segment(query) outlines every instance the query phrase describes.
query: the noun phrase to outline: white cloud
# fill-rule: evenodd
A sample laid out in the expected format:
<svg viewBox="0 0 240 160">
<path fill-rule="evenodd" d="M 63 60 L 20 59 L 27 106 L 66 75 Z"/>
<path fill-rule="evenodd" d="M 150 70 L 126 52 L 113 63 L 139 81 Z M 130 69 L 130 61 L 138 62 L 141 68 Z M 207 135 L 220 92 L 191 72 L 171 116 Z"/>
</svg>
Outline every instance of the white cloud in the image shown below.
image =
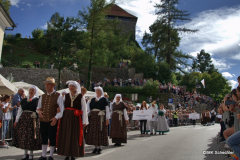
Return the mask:
<svg viewBox="0 0 240 160">
<path fill-rule="evenodd" d="M 25 8 L 21 8 L 22 12 L 24 9 Z"/>
<path fill-rule="evenodd" d="M 40 7 L 44 5 L 44 3 L 42 3 L 38 5 Z"/>
<path fill-rule="evenodd" d="M 237 88 L 238 84 L 238 82 L 234 80 L 229 80 L 228 82 L 230 86 L 231 84 L 232 88 L 232 89 Z"/>
<path fill-rule="evenodd" d="M 240 60 L 240 52 L 239 54 L 233 55 L 231 58 L 236 60 Z"/>
<path fill-rule="evenodd" d="M 232 8 L 222 8 L 214 10 L 210 10 L 199 13 L 194 19 L 193 17 L 191 22 L 185 24 L 186 27 L 193 29 L 199 29 L 199 32 L 191 34 L 180 34 L 182 37 L 180 47 L 183 51 L 187 53 L 191 53 L 203 49 L 208 53 L 210 52 L 222 57 L 226 57 L 227 54 L 229 59 L 233 55 L 239 52 L 240 30 L 238 29 L 240 25 L 240 6 Z M 239 57 L 240 60 L 240 54 Z"/>
<path fill-rule="evenodd" d="M 237 76 L 235 74 L 231 74 L 235 77 Z"/>
<path fill-rule="evenodd" d="M 32 5 L 29 3 L 26 5 L 30 7 Z"/>
<path fill-rule="evenodd" d="M 228 72 L 222 72 L 223 77 L 230 78 L 232 78 L 234 76 Z"/>
<path fill-rule="evenodd" d="M 19 7 L 18 4 L 20 1 L 21 0 L 10 0 L 11 5 L 17 7 Z"/>
<path fill-rule="evenodd" d="M 211 59 L 213 64 L 214 64 L 215 68 L 217 68 L 219 71 L 226 70 L 230 69 L 232 65 L 228 63 L 226 63 L 226 60 L 220 59 L 215 59 L 213 58 Z"/>
<path fill-rule="evenodd" d="M 47 22 L 45 25 L 41 26 L 40 27 L 45 30 L 47 29 Z"/>
</svg>

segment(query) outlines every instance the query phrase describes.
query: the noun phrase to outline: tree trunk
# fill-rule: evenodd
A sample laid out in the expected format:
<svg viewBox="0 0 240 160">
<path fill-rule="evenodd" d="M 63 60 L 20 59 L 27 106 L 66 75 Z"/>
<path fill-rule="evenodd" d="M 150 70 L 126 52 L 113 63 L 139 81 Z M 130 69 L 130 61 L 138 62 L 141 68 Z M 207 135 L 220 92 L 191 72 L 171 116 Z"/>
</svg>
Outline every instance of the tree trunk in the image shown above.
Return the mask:
<svg viewBox="0 0 240 160">
<path fill-rule="evenodd" d="M 61 69 L 59 67 L 58 72 L 59 72 L 58 75 L 58 88 L 57 86 L 58 90 L 60 90 L 60 86 L 61 74 Z"/>
<path fill-rule="evenodd" d="M 90 86 L 91 86 L 90 82 L 91 84 L 92 70 L 92 56 L 90 56 L 89 63 L 88 74 L 87 87 L 88 90 L 91 90 Z"/>
</svg>

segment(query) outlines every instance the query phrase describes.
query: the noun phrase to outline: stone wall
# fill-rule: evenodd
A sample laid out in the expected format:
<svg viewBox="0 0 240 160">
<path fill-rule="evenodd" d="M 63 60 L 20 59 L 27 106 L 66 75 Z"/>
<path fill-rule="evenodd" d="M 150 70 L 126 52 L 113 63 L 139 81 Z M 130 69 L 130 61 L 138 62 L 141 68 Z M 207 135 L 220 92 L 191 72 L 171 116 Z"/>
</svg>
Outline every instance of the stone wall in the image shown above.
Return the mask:
<svg viewBox="0 0 240 160">
<path fill-rule="evenodd" d="M 129 33 L 129 32 L 133 34 L 133 37 L 135 37 L 136 29 L 136 22 L 132 21 L 121 21 L 119 25 L 120 28 L 124 27 L 123 28 L 122 33 Z"/>
<path fill-rule="evenodd" d="M 41 90 L 45 91 L 45 89 L 43 81 L 45 81 L 47 77 L 51 77 L 55 78 L 56 82 L 58 82 L 58 70 L 54 69 L 35 69 L 17 68 L 4 68 L 0 69 L 0 74 L 4 77 L 6 78 L 11 72 L 12 74 L 15 82 L 24 81 L 24 82 L 32 84 L 38 86 Z M 62 72 L 62 76 L 63 82 L 65 82 L 70 79 L 73 80 L 74 80 L 78 79 L 79 75 L 79 74 L 69 70 L 65 70 L 67 71 Z"/>
<path fill-rule="evenodd" d="M 56 82 L 58 82 L 58 70 L 56 69 L 45 69 L 25 68 L 3 68 L 1 69 L 0 70 L 0 74 L 4 77 L 6 78 L 11 72 L 12 74 L 15 82 L 24 81 L 24 82 L 32 84 L 38 86 L 40 89 L 45 90 L 43 81 L 45 81 L 47 77 L 51 77 L 55 78 Z M 138 77 L 139 79 L 143 78 L 144 74 L 136 74 L 134 68 L 128 69 L 113 68 L 101 67 L 93 67 L 92 70 L 92 81 L 102 81 L 106 77 L 110 79 L 115 78 L 113 77 L 119 78 L 123 78 L 121 77 L 128 78 L 132 78 Z M 64 85 L 67 80 L 76 80 L 80 79 L 82 81 L 86 84 L 87 80 L 87 67 L 85 68 L 81 68 L 81 70 L 82 74 L 77 73 L 70 70 L 68 70 L 62 71 L 61 76 Z"/>
</svg>

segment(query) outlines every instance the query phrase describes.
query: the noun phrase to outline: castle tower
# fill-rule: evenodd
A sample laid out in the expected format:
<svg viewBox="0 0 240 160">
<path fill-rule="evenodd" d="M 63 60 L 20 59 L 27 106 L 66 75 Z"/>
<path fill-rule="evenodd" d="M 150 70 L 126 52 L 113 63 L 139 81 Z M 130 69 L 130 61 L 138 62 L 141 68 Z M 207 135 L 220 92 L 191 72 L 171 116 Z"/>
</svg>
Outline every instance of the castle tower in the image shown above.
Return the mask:
<svg viewBox="0 0 240 160">
<path fill-rule="evenodd" d="M 121 21 L 119 25 L 119 27 L 123 27 L 122 33 L 123 31 L 123 33 L 127 33 L 131 32 L 132 33 L 134 38 L 135 38 L 136 32 L 136 27 L 137 19 L 139 19 L 135 16 L 129 13 L 117 5 L 113 5 L 111 8 L 111 9 L 108 15 L 107 16 L 108 19 L 113 19 L 117 18 Z"/>
</svg>

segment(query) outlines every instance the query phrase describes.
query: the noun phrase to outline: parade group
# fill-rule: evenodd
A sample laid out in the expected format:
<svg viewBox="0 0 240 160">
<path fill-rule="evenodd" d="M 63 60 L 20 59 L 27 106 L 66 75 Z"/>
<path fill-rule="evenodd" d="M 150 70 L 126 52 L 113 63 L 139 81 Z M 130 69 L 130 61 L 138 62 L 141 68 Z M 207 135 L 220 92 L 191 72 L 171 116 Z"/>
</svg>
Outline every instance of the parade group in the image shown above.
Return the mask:
<svg viewBox="0 0 240 160">
<path fill-rule="evenodd" d="M 10 113 L 14 109 L 18 109 L 13 120 L 12 145 L 16 147 L 24 150 L 24 155 L 22 160 L 33 159 L 33 151 L 38 150 L 42 150 L 42 154 L 39 160 L 54 160 L 53 155 L 55 151 L 57 154 L 65 157 L 65 160 L 73 160 L 77 157 L 83 157 L 85 153 L 84 148 L 85 144 L 94 146 L 92 153 L 95 154 L 101 154 L 102 150 L 102 146 L 106 146 L 110 145 L 108 141 L 110 137 L 115 146 L 121 146 L 122 143 L 127 143 L 127 126 L 129 122 L 129 119 L 127 111 L 129 106 L 123 102 L 121 94 L 116 94 L 113 102 L 109 102 L 107 93 L 103 91 L 102 87 L 95 87 L 95 97 L 90 100 L 87 100 L 84 95 L 87 93 L 87 89 L 79 86 L 81 85 L 75 81 L 68 81 L 69 93 L 65 92 L 59 93 L 54 90 L 56 84 L 54 78 L 48 77 L 46 81 L 44 81 L 45 85 L 46 93 L 39 97 L 37 87 L 35 86 L 30 86 L 27 98 L 20 99 L 23 94 L 24 90 L 20 89 L 13 99 L 18 99 L 20 103 L 10 104 L 11 98 L 8 94 L 2 97 L 0 105 L 4 118 L 4 129 L 5 133 L 1 136 L 5 138 L 9 121 Z M 151 135 L 158 133 L 163 134 L 169 131 L 169 126 L 165 116 L 166 112 L 164 105 L 160 105 L 158 110 L 155 105 L 156 102 L 152 102 L 149 107 L 144 100 L 141 105 L 140 110 L 152 110 L 152 120 L 139 120 L 140 126 L 140 137 L 144 137 L 149 129 Z M 50 145 L 50 154 L 47 158 L 47 149 Z"/>
</svg>

